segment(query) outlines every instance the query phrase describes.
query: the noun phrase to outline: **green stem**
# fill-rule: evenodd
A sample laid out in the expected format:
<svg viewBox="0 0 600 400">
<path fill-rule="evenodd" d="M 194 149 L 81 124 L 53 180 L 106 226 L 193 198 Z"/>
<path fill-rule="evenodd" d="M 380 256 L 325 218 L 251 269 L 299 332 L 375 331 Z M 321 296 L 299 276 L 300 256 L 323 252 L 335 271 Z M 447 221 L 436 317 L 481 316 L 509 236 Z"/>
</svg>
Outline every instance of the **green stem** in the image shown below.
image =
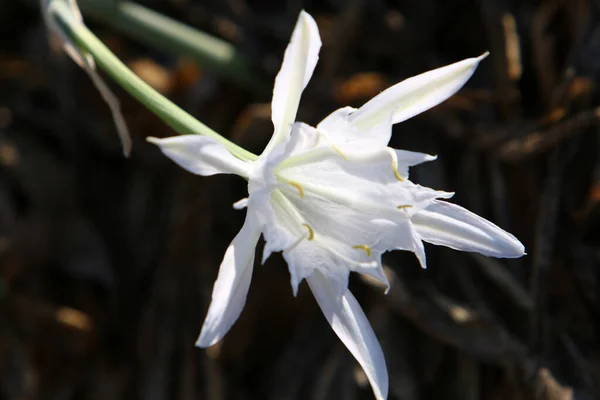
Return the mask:
<svg viewBox="0 0 600 400">
<path fill-rule="evenodd" d="M 140 5 L 127 1 L 103 0 L 78 0 L 79 5 L 84 14 L 98 20 L 131 37 L 148 44 L 179 55 L 184 55 L 194 59 L 202 66 L 228 78 L 258 93 L 263 93 L 268 90 L 268 86 L 257 76 L 245 58 L 231 44 L 164 16 Z"/>
<path fill-rule="evenodd" d="M 234 156 L 245 161 L 252 161 L 258 159 L 256 155 L 235 144 L 222 136 L 187 113 L 153 89 L 130 70 L 87 28 L 73 18 L 71 11 L 64 2 L 57 2 L 54 15 L 61 27 L 79 48 L 93 56 L 98 66 L 114 79 L 119 85 L 153 112 L 176 131 L 181 134 L 201 134 L 212 138 L 224 145 Z"/>
</svg>

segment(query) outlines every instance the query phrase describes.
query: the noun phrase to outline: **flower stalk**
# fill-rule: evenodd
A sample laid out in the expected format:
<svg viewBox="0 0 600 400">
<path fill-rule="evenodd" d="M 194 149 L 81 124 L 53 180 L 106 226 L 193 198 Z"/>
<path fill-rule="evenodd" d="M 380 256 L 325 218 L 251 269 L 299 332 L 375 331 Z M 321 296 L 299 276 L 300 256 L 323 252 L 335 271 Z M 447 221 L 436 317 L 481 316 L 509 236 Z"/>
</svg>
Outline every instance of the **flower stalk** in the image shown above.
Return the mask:
<svg viewBox="0 0 600 400">
<path fill-rule="evenodd" d="M 79 49 L 93 56 L 97 65 L 121 86 L 125 90 L 144 105 L 179 134 L 200 134 L 211 138 L 223 145 L 230 153 L 241 160 L 250 161 L 257 159 L 257 156 L 228 140 L 190 115 L 152 88 L 136 75 L 115 56 L 85 25 L 77 21 L 68 5 L 62 0 L 53 0 L 52 16 L 63 31 Z"/>
<path fill-rule="evenodd" d="M 270 90 L 269 85 L 263 82 L 253 70 L 246 58 L 229 43 L 174 20 L 145 7 L 129 1 L 99 0 L 78 0 L 78 4 L 85 15 L 107 24 L 120 32 L 141 42 L 175 54 L 192 58 L 203 67 L 216 72 L 248 89 L 258 93 L 264 93 Z"/>
</svg>

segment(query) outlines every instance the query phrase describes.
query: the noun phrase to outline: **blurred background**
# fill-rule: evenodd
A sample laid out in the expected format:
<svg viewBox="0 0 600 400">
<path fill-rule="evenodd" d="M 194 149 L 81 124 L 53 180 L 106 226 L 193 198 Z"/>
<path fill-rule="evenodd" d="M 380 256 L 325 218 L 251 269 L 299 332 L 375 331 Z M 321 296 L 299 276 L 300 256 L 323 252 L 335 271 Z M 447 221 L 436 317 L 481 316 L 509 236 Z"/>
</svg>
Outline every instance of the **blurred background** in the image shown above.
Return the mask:
<svg viewBox="0 0 600 400">
<path fill-rule="evenodd" d="M 300 9 L 304 8 L 316 18 L 323 41 L 320 63 L 304 95 L 297 120 L 314 124 L 342 105 L 360 105 L 390 85 L 421 72 L 490 51 L 466 87 L 446 103 L 395 127 L 391 147 L 437 154 L 440 159 L 412 169 L 413 182 L 457 193 L 453 201 L 491 220 L 522 240 L 529 254 L 520 260 L 497 260 L 426 245 L 429 269 L 421 270 L 412 254 L 396 251 L 383 258 L 393 283 L 389 294 L 354 275 L 350 283 L 382 343 L 390 375 L 390 399 L 537 399 L 556 400 L 600 398 L 600 177 L 599 138 L 600 10 L 597 0 L 304 0 L 137 0 L 142 5 L 232 43 L 245 60 L 248 76 L 265 87 L 243 85 L 186 57 L 158 49 L 117 31 L 109 20 L 83 14 L 89 27 L 138 75 L 204 123 L 252 151 L 259 153 L 271 136 L 270 88 Z M 245 181 L 234 176 L 197 177 L 179 168 L 145 140 L 145 136 L 171 136 L 175 133 L 107 78 L 122 104 L 133 139 L 132 157 L 125 159 L 108 108 L 86 74 L 48 39 L 36 0 L 1 0 L 0 5 L 0 399 L 372 399 L 372 392 L 362 371 L 327 324 L 305 284 L 294 299 L 286 266 L 279 254 L 256 267 L 246 307 L 226 339 L 206 351 L 194 347 L 224 250 L 241 226 L 245 212 L 232 210 L 231 204 L 246 194 Z"/>
</svg>

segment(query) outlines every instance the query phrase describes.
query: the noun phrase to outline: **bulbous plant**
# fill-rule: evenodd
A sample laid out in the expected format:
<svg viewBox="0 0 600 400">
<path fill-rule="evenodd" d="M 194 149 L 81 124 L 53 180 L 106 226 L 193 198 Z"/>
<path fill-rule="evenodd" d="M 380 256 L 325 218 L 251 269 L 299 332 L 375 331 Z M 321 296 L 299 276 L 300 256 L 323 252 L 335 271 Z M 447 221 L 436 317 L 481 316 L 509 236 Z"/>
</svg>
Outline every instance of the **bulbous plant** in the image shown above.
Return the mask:
<svg viewBox="0 0 600 400">
<path fill-rule="evenodd" d="M 347 107 L 336 110 L 315 127 L 295 121 L 301 95 L 315 68 L 321 43 L 316 23 L 308 13 L 302 11 L 285 53 L 282 67 L 275 81 L 272 103 L 273 136 L 262 154 L 256 159 L 244 159 L 232 154 L 222 141 L 202 135 L 186 135 L 162 139 L 150 138 L 170 158 L 188 171 L 199 175 L 236 174 L 247 180 L 249 196 L 234 204 L 237 209 L 247 208 L 245 223 L 226 251 L 212 294 L 212 300 L 197 345 L 205 348 L 220 340 L 238 318 L 244 306 L 252 275 L 257 241 L 262 233 L 266 243 L 262 257 L 263 264 L 272 252 L 281 251 L 289 267 L 294 295 L 302 280 L 306 280 L 329 323 L 363 368 L 378 399 L 387 398 L 388 378 L 383 352 L 364 313 L 348 288 L 348 276 L 351 271 L 368 274 L 390 287 L 380 263 L 383 252 L 400 249 L 414 252 L 422 266 L 426 266 L 423 241 L 463 251 L 477 252 L 488 256 L 514 258 L 524 255 L 524 247 L 515 237 L 488 221 L 463 208 L 445 201 L 454 195 L 418 185 L 409 180 L 409 167 L 436 159 L 430 155 L 388 148 L 393 125 L 410 118 L 444 101 L 462 87 L 486 55 L 469 59 L 410 78 L 387 89 L 358 109 Z"/>
</svg>

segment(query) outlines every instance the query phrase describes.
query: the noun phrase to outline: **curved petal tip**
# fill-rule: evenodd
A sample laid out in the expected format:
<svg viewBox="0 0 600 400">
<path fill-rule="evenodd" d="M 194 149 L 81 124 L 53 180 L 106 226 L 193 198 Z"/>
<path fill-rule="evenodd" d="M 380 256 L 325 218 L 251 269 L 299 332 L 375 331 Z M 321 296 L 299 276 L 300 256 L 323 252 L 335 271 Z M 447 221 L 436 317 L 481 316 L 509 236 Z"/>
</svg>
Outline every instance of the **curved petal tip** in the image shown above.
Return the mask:
<svg viewBox="0 0 600 400">
<path fill-rule="evenodd" d="M 436 200 L 426 209 L 421 211 L 413 216 L 412 221 L 421 239 L 432 244 L 446 246 L 461 251 L 476 252 L 488 256 L 502 258 L 517 258 L 525 255 L 525 247 L 516 237 L 483 218 L 459 206 L 443 201 Z"/>
<path fill-rule="evenodd" d="M 255 250 L 256 245 L 261 233 L 261 227 L 257 221 L 257 217 L 253 212 L 248 212 L 243 227 L 227 249 L 219 270 L 218 276 L 213 288 L 212 297 L 207 315 L 196 343 L 198 347 L 208 347 L 221 340 L 238 318 L 245 304 L 253 269 Z"/>
</svg>

